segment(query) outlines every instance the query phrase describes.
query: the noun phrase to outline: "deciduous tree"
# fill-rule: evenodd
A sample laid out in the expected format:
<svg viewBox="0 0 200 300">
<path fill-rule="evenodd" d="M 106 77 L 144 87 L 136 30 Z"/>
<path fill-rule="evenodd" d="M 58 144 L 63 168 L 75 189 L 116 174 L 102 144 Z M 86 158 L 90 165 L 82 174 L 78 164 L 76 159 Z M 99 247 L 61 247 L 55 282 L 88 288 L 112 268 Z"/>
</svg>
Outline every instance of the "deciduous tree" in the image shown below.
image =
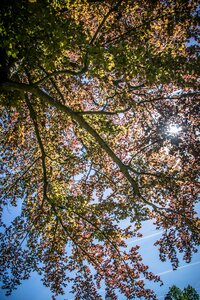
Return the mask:
<svg viewBox="0 0 200 300">
<path fill-rule="evenodd" d="M 146 288 L 143 279 L 159 281 L 142 262 L 138 246 L 132 247 L 130 251 L 126 250 L 126 242 L 129 237 L 138 236 L 142 221 L 151 219 L 164 234 L 157 242 L 161 260 L 170 259 L 174 268 L 178 267 L 177 252 L 183 252 L 185 261 L 189 263 L 199 241 L 199 221 L 195 212 L 198 190 L 198 115 L 199 83 L 198 24 L 198 0 L 148 1 L 115 0 L 99 1 L 74 0 L 62 1 L 3 1 L 0 24 L 1 46 L 1 75 L 0 79 L 1 131 L 1 212 L 4 216 L 4 207 L 10 206 L 17 215 L 10 225 L 1 220 L 1 271 L 3 286 L 9 295 L 22 280 L 29 278 L 31 272 L 36 271 L 42 275 L 43 283 L 51 289 L 54 295 L 62 294 L 68 283 L 73 282 L 72 291 L 77 299 L 102 299 L 98 291 L 101 283 L 105 283 L 107 296 L 117 300 L 117 290 L 129 299 L 137 298 L 156 299 L 154 292 Z M 121 220 L 129 219 L 131 224 L 128 228 L 121 228 Z M 169 127 L 177 128 L 178 135 Z"/>
<path fill-rule="evenodd" d="M 185 288 L 182 290 L 176 286 L 174 284 L 169 290 L 169 291 L 168 295 L 170 296 L 172 300 L 198 300 L 199 298 L 199 296 L 197 292 L 193 287 L 189 285 Z"/>
</svg>

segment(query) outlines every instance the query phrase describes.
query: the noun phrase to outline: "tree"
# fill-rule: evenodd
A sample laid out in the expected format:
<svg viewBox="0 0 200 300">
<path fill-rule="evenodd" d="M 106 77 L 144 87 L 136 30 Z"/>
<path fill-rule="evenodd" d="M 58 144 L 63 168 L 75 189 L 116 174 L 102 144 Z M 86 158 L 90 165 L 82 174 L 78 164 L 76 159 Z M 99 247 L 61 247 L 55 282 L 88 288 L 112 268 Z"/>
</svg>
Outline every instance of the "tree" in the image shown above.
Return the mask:
<svg viewBox="0 0 200 300">
<path fill-rule="evenodd" d="M 169 289 L 169 293 L 168 293 L 171 297 L 172 300 L 198 300 L 199 298 L 199 296 L 197 292 L 192 286 L 188 285 L 183 291 L 179 288 L 174 285 Z"/>
<path fill-rule="evenodd" d="M 152 220 L 158 228 L 163 230 L 163 237 L 155 244 L 159 246 L 160 260 L 170 259 L 174 268 L 178 267 L 177 252 L 183 252 L 185 261 L 189 262 L 199 243 L 199 220 L 195 213 L 198 190 L 198 145 L 196 139 L 199 133 L 197 127 L 199 90 L 198 85 L 198 1 L 122 1 L 88 1 L 84 0 L 52 1 L 3 1 L 1 16 L 1 61 L 0 96 L 1 114 L 1 159 L 4 163 L 1 167 L 1 215 L 5 206 L 11 206 L 17 215 L 9 225 L 1 220 L 1 271 L 3 286 L 9 295 L 22 280 L 29 278 L 31 272 L 36 271 L 43 276 L 43 283 L 51 289 L 54 295 L 62 294 L 68 283 L 73 282 L 72 291 L 77 299 L 101 299 L 97 289 L 103 281 L 106 286 L 106 296 L 116 300 L 117 289 L 129 299 L 136 297 L 155 299 L 154 292 L 146 288 L 142 278 L 159 282 L 159 277 L 151 273 L 142 262 L 138 246 L 133 247 L 130 251 L 126 251 L 126 239 L 140 235 L 141 221 Z M 130 219 L 131 226 L 124 229 L 119 225 L 123 219 Z M 178 135 L 169 130 L 170 126 L 177 126 Z"/>
</svg>

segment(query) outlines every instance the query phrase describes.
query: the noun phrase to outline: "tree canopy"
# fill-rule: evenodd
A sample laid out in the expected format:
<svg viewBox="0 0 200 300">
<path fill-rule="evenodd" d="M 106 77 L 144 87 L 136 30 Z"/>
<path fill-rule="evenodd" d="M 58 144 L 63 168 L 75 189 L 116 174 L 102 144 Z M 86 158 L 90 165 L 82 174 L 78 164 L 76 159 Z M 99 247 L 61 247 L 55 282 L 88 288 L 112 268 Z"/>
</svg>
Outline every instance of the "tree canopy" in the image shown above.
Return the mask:
<svg viewBox="0 0 200 300">
<path fill-rule="evenodd" d="M 1 274 L 4 288 L 9 294 L 34 271 L 42 275 L 44 285 L 49 286 L 54 296 L 63 294 L 66 286 L 71 283 L 75 299 L 103 299 L 97 289 L 105 283 L 106 295 L 116 300 L 118 291 L 130 299 L 142 297 L 149 299 L 156 299 L 154 292 L 146 288 L 144 280 L 160 281 L 159 277 L 151 273 L 143 263 L 138 246 L 132 247 L 130 251 L 126 249 L 127 239 L 139 235 L 142 221 L 151 220 L 164 235 L 156 242 L 162 262 L 169 258 L 175 270 L 179 263 L 177 254 L 183 251 L 183 258 L 189 263 L 199 243 L 199 221 L 195 211 L 198 195 L 198 147 L 199 53 L 198 36 L 199 10 L 198 1 L 190 0 L 165 1 L 127 0 L 77 0 L 47 1 L 10 0 L 2 2 L 0 25 L 1 44 L 0 49 L 0 79 L 1 193 Z M 10 224 L 4 220 L 4 210 L 8 205 L 16 214 Z M 130 220 L 130 226 L 126 228 L 121 227 L 122 220 Z"/>
<path fill-rule="evenodd" d="M 199 295 L 195 289 L 191 286 L 189 285 L 185 288 L 182 290 L 176 286 L 174 284 L 169 290 L 168 296 L 170 296 L 172 300 L 199 300 Z"/>
</svg>

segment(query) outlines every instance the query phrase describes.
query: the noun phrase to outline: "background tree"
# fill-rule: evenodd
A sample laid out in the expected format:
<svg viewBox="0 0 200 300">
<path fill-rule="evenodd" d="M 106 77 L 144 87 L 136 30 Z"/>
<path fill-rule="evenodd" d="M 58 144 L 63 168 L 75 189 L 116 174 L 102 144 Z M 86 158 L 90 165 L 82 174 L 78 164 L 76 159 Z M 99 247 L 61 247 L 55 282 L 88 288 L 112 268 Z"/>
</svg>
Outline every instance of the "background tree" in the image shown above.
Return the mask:
<svg viewBox="0 0 200 300">
<path fill-rule="evenodd" d="M 197 300 L 199 299 L 199 295 L 195 289 L 191 286 L 189 285 L 183 290 L 182 290 L 174 285 L 169 289 L 169 291 L 168 295 L 170 295 L 171 299 L 174 300 Z"/>
<path fill-rule="evenodd" d="M 17 215 L 10 224 L 5 224 L 2 218 L 1 247 L 1 271 L 3 286 L 9 295 L 22 280 L 29 278 L 31 272 L 36 271 L 42 275 L 43 283 L 51 289 L 54 295 L 62 294 L 67 284 L 73 282 L 72 291 L 77 299 L 101 299 L 98 290 L 103 280 L 106 286 L 106 296 L 116 300 L 117 289 L 129 299 L 136 297 L 155 298 L 154 292 L 146 288 L 142 278 L 159 281 L 142 262 L 138 245 L 126 251 L 126 239 L 138 235 L 142 221 L 151 219 L 164 234 L 158 242 L 161 260 L 170 259 L 174 268 L 178 268 L 177 252 L 183 252 L 185 261 L 189 262 L 199 243 L 199 220 L 195 213 L 198 191 L 198 128 L 198 71 L 198 3 L 194 1 L 82 1 L 12 1 L 3 1 L 0 24 L 1 46 L 1 84 L 0 88 L 1 122 L 1 214 L 6 206 L 11 206 Z M 122 229 L 119 222 L 128 218 L 131 224 L 128 228 Z M 169 126 L 181 129 L 178 135 L 172 132 Z"/>
</svg>

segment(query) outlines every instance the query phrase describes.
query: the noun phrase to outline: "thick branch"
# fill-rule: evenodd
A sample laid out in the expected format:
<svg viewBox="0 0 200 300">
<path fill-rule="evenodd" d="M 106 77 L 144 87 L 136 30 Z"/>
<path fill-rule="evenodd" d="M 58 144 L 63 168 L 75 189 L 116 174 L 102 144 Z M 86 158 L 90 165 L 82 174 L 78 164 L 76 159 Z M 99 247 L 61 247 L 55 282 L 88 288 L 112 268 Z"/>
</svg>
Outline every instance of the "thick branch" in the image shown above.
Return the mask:
<svg viewBox="0 0 200 300">
<path fill-rule="evenodd" d="M 92 136 L 100 146 L 108 155 L 118 166 L 120 170 L 131 185 L 135 194 L 136 195 L 140 195 L 139 188 L 137 183 L 129 173 L 128 166 L 124 165 L 120 158 L 118 157 L 108 145 L 94 129 L 86 122 L 84 118 L 75 112 L 70 108 L 57 101 L 46 92 L 41 90 L 41 89 L 32 85 L 23 84 L 7 82 L 7 83 L 2 84 L 2 88 L 6 89 L 7 90 L 17 90 L 25 92 L 30 92 L 34 94 L 36 96 L 40 98 L 51 106 L 55 107 L 69 116 L 74 120 Z"/>
<path fill-rule="evenodd" d="M 46 197 L 47 193 L 47 188 L 48 184 L 47 177 L 46 164 L 45 160 L 46 156 L 45 151 L 42 140 L 40 136 L 39 128 L 37 122 L 37 117 L 36 113 L 33 108 L 29 100 L 28 96 L 26 96 L 25 99 L 27 105 L 29 110 L 31 119 L 32 119 L 35 130 L 37 140 L 40 148 L 41 154 L 42 163 L 43 175 L 43 192 L 44 198 Z"/>
</svg>

